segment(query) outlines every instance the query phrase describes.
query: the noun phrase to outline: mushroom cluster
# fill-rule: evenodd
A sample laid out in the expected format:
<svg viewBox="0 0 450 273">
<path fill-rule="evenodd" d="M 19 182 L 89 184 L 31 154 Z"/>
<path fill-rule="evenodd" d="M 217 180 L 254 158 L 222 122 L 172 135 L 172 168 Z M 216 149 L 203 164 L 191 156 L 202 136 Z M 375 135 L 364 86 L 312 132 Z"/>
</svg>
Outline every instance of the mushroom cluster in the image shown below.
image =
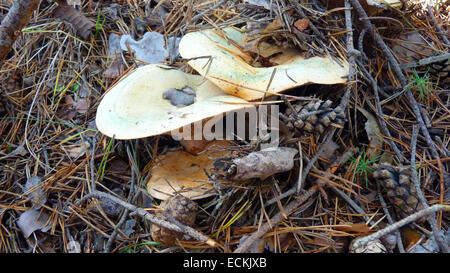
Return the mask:
<svg viewBox="0 0 450 273">
<path fill-rule="evenodd" d="M 207 30 L 189 33 L 184 36 L 179 45 L 179 53 L 199 75 L 188 74 L 174 68 L 158 64 L 150 64 L 138 68 L 124 77 L 105 94 L 97 109 L 96 124 L 100 132 L 116 139 L 134 139 L 165 134 L 188 130 L 196 123 L 204 123 L 217 116 L 247 108 L 256 107 L 251 102 L 307 83 L 328 84 L 345 83 L 348 72 L 348 63 L 326 57 L 314 57 L 306 59 L 300 51 L 283 48 L 264 42 L 259 45 L 258 57 L 244 50 L 245 36 L 240 30 L 233 28 L 227 28 L 220 30 Z M 148 192 L 157 199 L 166 200 L 176 192 L 193 199 L 205 197 L 211 195 L 211 184 L 207 180 L 204 170 L 213 165 L 213 156 L 199 152 L 212 146 L 221 147 L 227 146 L 226 141 L 207 141 L 201 137 L 190 140 L 183 139 L 182 143 L 186 151 L 174 151 L 159 156 L 151 170 L 152 177 L 147 183 Z M 266 66 L 257 63 L 257 58 L 266 60 Z M 225 156 L 225 152 L 216 153 L 216 157 Z"/>
</svg>

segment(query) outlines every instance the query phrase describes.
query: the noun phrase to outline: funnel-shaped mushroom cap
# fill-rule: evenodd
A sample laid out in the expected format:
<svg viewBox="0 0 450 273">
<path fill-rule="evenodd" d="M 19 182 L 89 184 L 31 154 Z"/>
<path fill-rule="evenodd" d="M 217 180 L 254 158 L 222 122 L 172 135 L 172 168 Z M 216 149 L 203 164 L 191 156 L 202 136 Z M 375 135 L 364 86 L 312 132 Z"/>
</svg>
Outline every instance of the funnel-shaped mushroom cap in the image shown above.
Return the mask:
<svg viewBox="0 0 450 273">
<path fill-rule="evenodd" d="M 102 133 L 110 137 L 114 135 L 116 139 L 134 139 L 166 133 L 198 121 L 224 113 L 246 107 L 244 100 L 227 94 L 210 82 L 200 76 L 187 74 L 178 70 L 165 68 L 155 65 L 148 65 L 137 69 L 124 78 L 112 88 L 105 95 L 98 107 L 96 118 L 96 126 Z M 172 100 L 165 99 L 167 92 L 180 90 L 189 89 L 188 95 L 194 98 L 193 103 L 186 106 L 174 106 Z"/>
<path fill-rule="evenodd" d="M 327 57 L 314 57 L 306 59 L 297 49 L 286 49 L 263 42 L 259 46 L 259 54 L 267 59 L 276 66 L 269 67 L 255 67 L 250 65 L 252 58 L 248 52 L 240 50 L 245 47 L 245 35 L 234 28 L 224 28 L 221 33 L 216 30 L 209 30 L 194 32 L 185 35 L 180 42 L 179 49 L 181 56 L 186 59 L 192 59 L 187 63 L 201 74 L 205 76 L 227 93 L 235 95 L 247 100 L 254 100 L 262 98 L 268 86 L 268 95 L 308 83 L 327 84 L 345 83 L 349 68 L 348 63 L 340 63 Z M 271 82 L 271 77 L 276 67 L 276 71 Z M 211 58 L 198 58 L 202 56 L 211 56 Z"/>
</svg>

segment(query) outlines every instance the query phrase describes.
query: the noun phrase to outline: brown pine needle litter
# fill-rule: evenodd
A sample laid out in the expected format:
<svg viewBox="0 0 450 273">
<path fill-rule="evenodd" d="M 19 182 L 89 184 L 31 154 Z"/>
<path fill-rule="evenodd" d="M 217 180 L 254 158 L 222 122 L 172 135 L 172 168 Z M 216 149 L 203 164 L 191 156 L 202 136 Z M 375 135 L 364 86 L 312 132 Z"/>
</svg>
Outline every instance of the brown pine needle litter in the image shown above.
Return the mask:
<svg viewBox="0 0 450 273">
<path fill-rule="evenodd" d="M 389 252 L 416 252 L 426 242 L 434 242 L 432 252 L 448 252 L 450 239 L 450 58 L 449 54 L 450 8 L 446 1 L 407 1 L 401 5 L 375 7 L 367 3 L 376 1 L 277 0 L 267 1 L 224 0 L 162 1 L 0 1 L 0 192 L 0 253 L 109 252 L 129 253 L 186 252 L 222 253 L 264 252 L 289 253 L 346 253 L 352 247 L 364 247 L 379 238 Z M 257 139 L 235 138 L 225 147 L 213 147 L 199 153 L 208 153 L 212 166 L 194 166 L 201 175 L 198 183 L 207 183 L 205 198 L 193 199 L 198 206 L 195 218 L 185 223 L 175 209 L 162 209 L 162 201 L 150 195 L 147 183 L 158 166 L 171 163 L 164 161 L 164 154 L 183 150 L 186 145 L 167 134 L 127 140 L 106 137 L 98 130 L 95 123 L 98 106 L 109 91 L 141 65 L 149 63 L 136 48 L 147 33 L 158 34 L 167 53 L 158 64 L 166 70 L 177 69 L 186 73 L 198 74 L 188 61 L 205 61 L 203 81 L 232 82 L 215 74 L 212 55 L 186 59 L 178 54 L 178 40 L 188 33 L 214 28 L 231 46 L 216 45 L 224 52 L 253 66 L 248 73 L 262 69 L 272 70 L 266 89 L 254 88 L 250 81 L 233 82 L 234 87 L 265 94 L 262 100 L 248 101 L 246 106 L 258 108 L 277 106 L 280 114 L 279 146 L 297 149 L 291 168 L 265 176 L 251 167 L 276 164 L 265 157 L 251 166 L 251 160 L 269 141 L 260 135 Z M 280 76 L 294 83 L 295 76 L 276 62 L 284 52 L 263 53 L 267 44 L 291 52 L 298 52 L 307 60 L 317 57 L 327 58 L 350 68 L 344 84 L 306 84 L 278 93 L 268 91 Z M 404 192 L 387 191 L 373 174 L 381 166 L 408 169 L 421 205 L 419 210 L 405 217 L 390 200 L 409 200 Z M 165 245 L 152 236 L 151 225 L 158 225 L 162 234 L 178 234 L 172 245 Z M 159 193 L 168 199 L 188 191 L 171 178 L 166 181 L 171 193 Z M 223 30 L 230 28 L 244 32 L 247 45 L 239 45 Z M 327 117 L 332 111 L 345 113 L 345 125 L 329 124 Z M 312 103 L 304 111 L 286 118 L 286 108 L 291 112 L 297 102 Z M 304 131 L 287 124 L 304 121 L 311 127 L 322 125 L 321 130 Z M 413 229 L 422 239 L 418 244 L 410 244 L 405 228 Z M 257 172 L 249 179 L 231 180 L 237 170 L 244 172 Z M 315 101 L 334 101 L 327 109 L 314 109 Z M 371 124 L 358 108 L 370 113 L 376 122 Z M 220 158 L 213 157 L 214 150 L 225 150 L 227 156 Z M 386 236 L 395 236 L 394 247 L 387 247 Z M 130 35 L 126 44 L 119 43 L 125 35 Z M 148 46 L 157 38 L 152 38 L 143 45 Z M 402 183 L 398 176 L 394 183 Z"/>
</svg>

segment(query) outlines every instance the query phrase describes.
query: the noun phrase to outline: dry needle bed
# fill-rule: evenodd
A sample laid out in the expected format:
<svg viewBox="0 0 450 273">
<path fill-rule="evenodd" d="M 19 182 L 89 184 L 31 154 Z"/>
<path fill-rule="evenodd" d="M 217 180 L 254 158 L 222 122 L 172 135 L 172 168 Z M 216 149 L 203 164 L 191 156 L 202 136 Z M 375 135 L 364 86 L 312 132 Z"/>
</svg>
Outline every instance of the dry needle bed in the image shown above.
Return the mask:
<svg viewBox="0 0 450 273">
<path fill-rule="evenodd" d="M 443 61 L 413 66 L 412 61 L 448 53 L 449 7 L 442 4 L 430 11 L 420 5 L 378 11 L 363 7 L 369 14 L 364 16 L 353 1 L 348 2 L 353 8 L 344 12 L 344 1 L 335 7 L 325 5 L 320 1 L 302 1 L 276 0 L 270 10 L 240 1 L 183 1 L 163 1 L 147 4 L 136 1 L 81 1 L 73 16 L 84 16 L 92 22 L 93 29 L 84 39 L 85 27 L 80 23 L 73 26 L 54 17 L 58 5 L 53 1 L 42 1 L 0 68 L 0 140 L 0 252 L 165 252 L 176 251 L 199 252 L 329 252 L 348 252 L 350 241 L 356 237 L 370 234 L 405 218 L 419 210 L 412 210 L 406 215 L 395 206 L 395 200 L 383 186 L 390 182 L 381 182 L 372 175 L 379 163 L 386 162 L 395 167 L 416 165 L 407 183 L 410 191 L 420 182 L 415 199 L 425 210 L 427 206 L 449 204 L 449 159 L 450 95 L 448 78 L 436 69 Z M 151 232 L 152 223 L 165 217 L 161 212 L 160 201 L 149 195 L 145 187 L 159 155 L 184 149 L 168 135 L 154 136 L 137 140 L 114 140 L 97 131 L 95 121 L 97 107 L 106 91 L 123 75 L 137 67 L 142 62 L 125 50 L 111 57 L 109 34 L 128 35 L 139 41 L 149 30 L 162 34 L 166 43 L 170 37 L 181 37 L 187 33 L 211 28 L 242 27 L 247 25 L 254 33 L 254 38 L 302 50 L 308 56 L 326 56 L 350 62 L 350 71 L 347 84 L 299 86 L 273 98 L 283 112 L 300 97 L 331 100 L 334 107 L 340 105 L 346 118 L 345 125 L 328 128 L 320 133 L 309 133 L 293 128 L 292 121 L 282 118 L 281 146 L 298 150 L 291 169 L 266 177 L 233 181 L 209 172 L 215 193 L 196 202 L 199 208 L 192 230 L 173 222 L 159 223 L 191 235 L 191 239 L 176 242 L 177 247 L 168 247 L 155 242 Z M 408 251 L 414 244 L 431 240 L 433 231 L 449 229 L 448 214 L 443 207 L 430 207 L 425 216 L 391 233 L 394 238 L 383 236 L 386 252 Z M 241 157 L 259 150 L 261 141 L 233 141 L 228 149 Z M 165 63 L 187 73 L 197 73 L 179 56 Z M 27 225 L 27 232 L 18 222 L 24 212 L 39 220 L 36 226 Z M 9 1 L 0 1 L 0 18 L 4 17 L 9 7 Z M 386 54 L 380 41 L 390 46 L 398 61 Z M 401 184 L 400 175 L 389 169 L 397 186 Z M 403 36 L 404 32 L 420 33 L 421 39 Z M 97 192 L 110 193 L 121 200 L 112 200 Z M 259 59 L 260 66 L 271 66 L 270 60 Z M 375 36 L 368 22 L 375 25 L 380 37 Z M 438 251 L 446 251 L 438 237 Z M 423 47 L 403 49 L 410 44 Z"/>
</svg>

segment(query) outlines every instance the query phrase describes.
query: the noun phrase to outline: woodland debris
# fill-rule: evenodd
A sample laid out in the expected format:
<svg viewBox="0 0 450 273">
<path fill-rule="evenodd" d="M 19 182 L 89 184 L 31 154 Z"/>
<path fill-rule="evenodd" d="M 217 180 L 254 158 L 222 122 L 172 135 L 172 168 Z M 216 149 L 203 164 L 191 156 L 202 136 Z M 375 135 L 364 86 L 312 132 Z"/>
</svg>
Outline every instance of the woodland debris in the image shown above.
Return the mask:
<svg viewBox="0 0 450 273">
<path fill-rule="evenodd" d="M 308 28 L 309 24 L 309 20 L 305 18 L 304 18 L 297 20 L 294 24 L 294 25 L 298 30 L 303 31 Z"/>
<path fill-rule="evenodd" d="M 422 209 L 423 208 L 421 204 L 415 187 L 411 179 L 411 173 L 410 166 L 402 166 L 396 167 L 386 164 L 381 164 L 373 174 L 373 175 L 385 190 L 387 199 L 394 207 L 397 213 L 403 218 L 408 216 Z"/>
<path fill-rule="evenodd" d="M 395 8 L 401 8 L 403 4 L 401 0 L 361 0 L 363 1 L 359 1 L 369 15 L 373 16 L 386 10 L 390 7 Z M 322 3 L 327 6 L 329 10 L 336 8 L 345 6 L 344 5 L 344 0 L 321 0 Z"/>
<path fill-rule="evenodd" d="M 415 249 L 419 252 L 448 252 L 434 230 L 449 228 L 449 213 L 444 211 L 422 212 L 403 223 L 399 212 L 395 216 L 401 222 L 394 222 L 390 214 L 396 207 L 385 203 L 381 193 L 376 194 L 379 183 L 354 184 L 353 167 L 326 156 L 326 149 L 339 155 L 362 145 L 389 156 L 389 162 L 405 164 L 411 156 L 411 176 L 421 203 L 437 203 L 442 211 L 448 195 L 448 134 L 447 130 L 448 94 L 445 87 L 446 63 L 431 58 L 445 56 L 449 44 L 444 35 L 449 26 L 449 8 L 439 0 L 429 10 L 409 7 L 411 1 L 403 1 L 405 7 L 395 9 L 375 3 L 373 12 L 369 4 L 374 0 L 354 1 L 329 1 L 323 5 L 318 1 L 265 1 L 219 0 L 211 4 L 204 1 L 116 1 L 111 5 L 102 1 L 69 1 L 87 16 L 102 18 L 100 31 L 84 42 L 61 30 L 62 25 L 47 17 L 57 8 L 55 1 L 42 1 L 30 20 L 29 26 L 17 39 L 0 72 L 0 134 L 3 141 L 0 146 L 0 220 L 3 233 L 21 232 L 15 219 L 36 202 L 22 187 L 30 173 L 47 179 L 44 188 L 50 190 L 44 210 L 51 215 L 49 222 L 55 230 L 50 235 L 36 231 L 36 236 L 2 236 L 0 252 L 48 251 L 91 252 L 127 251 L 146 252 L 230 252 L 237 247 L 236 252 L 334 252 L 340 243 L 341 251 L 348 251 L 348 244 L 353 235 L 368 234 L 389 225 L 380 239 L 388 251 L 403 252 Z M 98 133 L 94 120 L 97 106 L 121 81 L 119 77 L 141 65 L 134 50 L 128 45 L 125 55 L 120 47 L 120 35 L 129 34 L 138 43 L 146 31 L 155 31 L 169 38 L 211 29 L 224 36 L 221 30 L 231 27 L 243 33 L 245 42 L 236 46 L 239 50 L 230 54 L 254 68 L 270 70 L 261 90 L 249 90 L 264 94 L 262 98 L 242 105 L 280 105 L 282 109 L 304 96 L 313 96 L 324 101 L 342 98 L 340 107 L 345 111 L 349 126 L 331 127 L 322 135 L 280 125 L 280 146 L 298 148 L 300 155 L 295 155 L 295 169 L 270 176 L 263 181 L 258 177 L 248 180 L 227 181 L 216 175 L 210 163 L 197 167 L 203 173 L 202 182 L 211 186 L 200 193 L 216 195 L 203 199 L 196 226 L 205 236 L 174 221 L 160 221 L 152 215 L 156 198 L 140 199 L 148 196 L 144 185 L 154 174 L 154 168 L 167 153 L 184 150 L 199 155 L 208 140 L 204 139 L 177 142 L 165 135 L 156 134 L 144 139 L 128 141 L 115 140 Z M 279 93 L 268 100 L 274 93 L 270 90 L 279 74 L 286 74 L 294 80 L 289 70 L 282 71 L 272 54 L 259 55 L 259 49 L 266 50 L 263 43 L 298 51 L 306 60 L 313 56 L 349 61 L 349 74 L 344 76 L 345 85 L 302 85 Z M 182 92 L 184 85 L 161 89 L 158 104 L 169 107 L 174 119 L 191 116 L 185 109 L 199 104 L 198 89 L 190 84 L 196 96 Z M 229 147 L 223 148 L 221 167 L 233 174 L 233 161 L 259 149 L 266 139 L 251 140 L 241 137 Z M 187 234 L 199 242 L 183 241 L 180 246 L 168 249 L 163 245 L 152 245 L 148 232 L 152 223 Z M 94 210 L 111 199 L 97 199 L 82 207 L 73 207 L 72 202 L 101 188 L 109 192 L 117 187 L 123 190 L 110 205 L 122 214 L 120 218 Z M 421 46 L 408 59 L 386 47 L 383 42 L 395 43 L 406 29 L 414 29 L 423 39 L 417 43 L 402 39 L 406 48 L 409 44 Z M 412 226 L 421 240 L 413 244 L 400 237 L 399 227 L 426 217 L 429 223 L 416 221 Z M 187 62 L 197 59 L 170 58 L 170 54 L 163 62 L 180 71 L 195 74 Z M 162 180 L 168 187 L 175 184 L 182 187 L 163 191 L 172 196 L 195 189 L 172 179 Z M 381 130 L 364 130 L 365 118 L 356 110 L 358 106 L 373 114 L 372 125 L 379 123 Z M 152 84 L 136 102 L 151 111 L 163 108 L 144 101 L 155 88 Z M 418 83 L 426 77 L 430 93 L 416 105 L 414 100 L 419 94 Z M 206 75 L 217 60 L 206 54 L 197 58 L 204 61 Z M 415 146 L 413 138 L 416 118 L 423 132 Z M 2 1 L 0 22 L 15 1 Z M 108 53 L 107 42 L 119 42 L 119 49 Z M 158 118 L 143 126 L 152 129 L 159 126 Z M 417 175 L 413 156 L 419 156 L 420 171 Z M 120 127 L 118 132 L 131 132 L 134 125 Z M 82 87 L 79 92 L 73 92 L 73 79 Z M 200 119 L 201 123 L 208 123 L 220 115 Z M 190 122 L 177 130 L 193 129 L 194 123 Z M 131 213 L 130 228 L 123 224 L 128 218 L 128 207 Z M 217 159 L 208 148 L 206 152 L 210 161 Z M 117 101 L 130 99 L 127 93 L 119 95 Z M 363 5 L 370 17 L 361 12 L 357 2 Z M 262 242 L 268 239 L 273 245 L 265 249 Z M 108 109 L 115 113 L 121 108 L 116 104 Z M 315 192 L 320 186 L 320 194 L 313 197 L 308 188 Z M 218 241 L 208 246 L 208 235 Z M 110 33 L 117 35 L 118 40 L 106 39 Z M 119 119 L 110 123 L 127 123 L 129 119 Z M 87 141 L 92 145 L 85 150 L 80 148 Z M 309 22 L 306 29 L 295 22 Z M 135 215 L 146 219 L 134 223 Z M 377 135 L 381 145 L 373 145 Z M 196 141 L 199 145 L 194 148 L 188 146 Z M 81 89 L 89 90 L 80 98 Z M 424 247 L 434 239 L 433 247 Z M 109 65 L 115 73 L 107 74 Z M 397 60 L 405 78 L 399 73 Z M 164 16 L 157 13 L 164 8 Z"/>
<path fill-rule="evenodd" d="M 379 239 L 376 239 L 368 242 L 367 245 L 355 247 L 354 241 L 355 242 L 361 237 L 358 237 L 353 240 L 350 244 L 349 254 L 350 253 L 385 253 L 387 252 L 386 248 Z"/>
<path fill-rule="evenodd" d="M 101 197 L 97 200 L 100 202 L 100 205 L 103 210 L 106 214 L 114 217 L 118 217 L 122 212 L 123 208 L 119 206 L 114 202 L 107 198 Z M 116 187 L 112 189 L 113 193 L 120 197 L 123 197 L 124 193 L 122 189 L 118 187 Z"/>
<path fill-rule="evenodd" d="M 328 100 L 327 101 L 313 100 L 314 101 L 299 102 L 286 109 L 285 115 L 288 119 L 287 127 L 294 128 L 311 133 L 315 132 L 321 134 L 328 128 L 331 126 L 342 127 L 346 120 L 344 110 L 338 106 L 335 108 L 331 108 L 332 101 Z"/>
<path fill-rule="evenodd" d="M 364 109 L 357 107 L 358 111 L 360 111 L 367 119 L 366 123 L 365 124 L 365 130 L 369 139 L 369 143 L 370 143 L 367 151 L 367 155 L 368 155 L 372 158 L 374 158 L 379 154 L 382 147 L 383 142 L 381 131 L 376 119 L 373 115 Z"/>
<path fill-rule="evenodd" d="M 37 230 L 41 230 L 42 232 L 46 232 L 50 230 L 51 226 L 48 222 L 50 215 L 43 211 L 42 210 L 33 208 L 26 211 L 21 214 L 17 223 L 17 224 L 22 231 L 25 237 L 28 238 L 33 232 Z"/>
<path fill-rule="evenodd" d="M 168 221 L 172 221 L 172 218 L 181 223 L 187 226 L 193 226 L 195 222 L 196 217 L 198 208 L 197 204 L 189 199 L 181 195 L 177 195 L 162 202 L 161 205 L 162 211 L 157 211 L 156 216 Z M 179 240 L 183 240 L 185 237 L 184 233 L 177 232 L 160 226 L 156 224 L 151 224 L 151 235 L 154 240 L 161 243 L 166 247 L 175 246 Z"/>
<path fill-rule="evenodd" d="M 24 187 L 24 191 L 31 200 L 33 200 L 33 206 L 36 210 L 42 207 L 38 204 L 42 204 L 46 203 L 47 199 L 47 193 L 43 190 L 44 184 L 41 178 L 37 176 L 31 176 L 27 181 Z"/>
<path fill-rule="evenodd" d="M 158 217 L 152 215 L 145 210 L 141 208 L 135 206 L 107 193 L 101 192 L 96 190 L 84 196 L 76 204 L 78 205 L 88 199 L 93 197 L 98 198 L 102 197 L 106 198 L 119 205 L 127 209 L 134 214 L 136 214 L 141 217 L 156 225 L 163 226 L 168 229 L 177 231 L 178 232 L 182 232 L 190 236 L 211 246 L 217 246 L 217 243 L 213 240 L 202 234 L 190 227 L 178 222 L 178 224 L 174 224 Z"/>
<path fill-rule="evenodd" d="M 292 169 L 294 165 L 294 156 L 298 153 L 298 149 L 283 147 L 277 147 L 275 148 L 269 148 L 259 151 L 253 152 L 241 158 L 233 159 L 233 163 L 229 168 L 227 172 L 228 176 L 227 177 L 232 180 L 245 180 L 255 178 L 263 180 L 275 174 L 288 171 Z"/>
<path fill-rule="evenodd" d="M 358 238 L 358 240 L 354 240 L 354 248 L 358 248 L 363 245 L 365 245 L 369 242 L 375 239 L 378 239 L 387 234 L 389 234 L 408 224 L 431 214 L 435 213 L 439 211 L 450 211 L 450 206 L 444 205 L 437 204 L 421 210 L 409 216 L 374 233 L 370 235 Z"/>
<path fill-rule="evenodd" d="M 77 32 L 83 39 L 87 39 L 91 33 L 92 30 L 96 25 L 92 22 L 76 9 L 65 2 L 67 1 L 58 1 L 58 6 L 54 12 L 54 16 L 70 24 Z"/>
<path fill-rule="evenodd" d="M 138 41 L 134 40 L 131 36 L 127 34 L 122 36 L 120 40 L 121 49 L 124 51 L 128 51 L 130 48 L 134 53 L 136 59 L 142 61 L 141 65 L 145 64 L 160 64 L 164 62 L 169 56 L 169 52 L 167 48 L 177 47 L 178 39 L 171 36 L 168 40 L 168 45 L 166 48 L 165 43 L 164 36 L 157 32 L 146 32 L 142 38 Z M 177 50 L 175 56 L 175 58 L 177 54 Z"/>
<path fill-rule="evenodd" d="M 437 62 L 432 63 L 429 67 L 430 67 L 430 71 L 429 71 L 432 76 L 434 76 L 435 82 L 438 82 L 443 88 L 450 89 L 450 57 L 446 60 L 444 60 Z"/>
<path fill-rule="evenodd" d="M 39 6 L 40 0 L 16 0 L 18 1 L 13 1 L 13 3 L 5 17 L 3 19 L 0 26 L 0 63 L 5 59 L 18 35 L 28 22 L 34 10 Z"/>
<path fill-rule="evenodd" d="M 72 241 L 69 241 L 67 245 L 68 249 L 68 253 L 81 253 L 81 247 L 79 242 L 74 240 L 70 240 Z"/>
<path fill-rule="evenodd" d="M 120 44 L 120 38 L 117 34 L 111 33 L 108 38 L 108 57 L 111 61 L 108 68 L 104 71 L 103 75 L 108 78 L 116 78 L 120 76 L 124 69 L 124 67 L 123 60 L 121 55 L 122 51 Z"/>
<path fill-rule="evenodd" d="M 434 234 L 429 234 L 429 235 L 426 241 L 421 240 L 407 251 L 409 253 L 438 253 L 440 249 L 438 244 L 436 242 Z M 441 236 L 444 237 L 449 248 L 450 246 L 450 229 L 445 232 L 443 230 L 439 231 Z"/>
</svg>

